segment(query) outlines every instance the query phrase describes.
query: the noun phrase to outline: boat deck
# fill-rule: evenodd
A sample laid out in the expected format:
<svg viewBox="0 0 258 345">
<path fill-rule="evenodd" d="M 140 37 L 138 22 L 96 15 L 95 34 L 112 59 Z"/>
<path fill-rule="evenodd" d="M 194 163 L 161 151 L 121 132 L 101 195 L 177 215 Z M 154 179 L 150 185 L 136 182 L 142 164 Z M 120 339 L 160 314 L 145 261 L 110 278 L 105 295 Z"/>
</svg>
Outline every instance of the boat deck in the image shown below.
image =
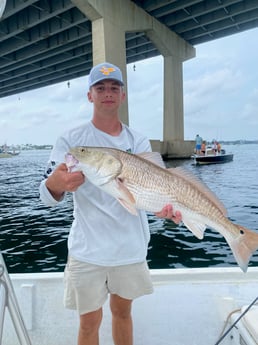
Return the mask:
<svg viewBox="0 0 258 345">
<path fill-rule="evenodd" d="M 218 338 L 229 313 L 240 306 L 247 305 L 257 296 L 258 272 L 258 268 L 249 268 L 248 273 L 242 273 L 239 268 L 174 269 L 150 270 L 154 284 L 154 293 L 135 300 L 133 305 L 134 335 L 134 345 L 214 345 Z M 78 327 L 78 317 L 76 312 L 64 309 L 62 302 L 63 290 L 63 273 L 40 273 L 38 274 L 16 274 L 10 275 L 28 332 L 31 339 L 32 345 L 70 345 L 76 343 Z M 111 317 L 107 301 L 104 307 L 104 314 L 100 337 L 100 345 L 113 345 L 111 333 Z M 14 345 L 19 344 L 8 314 L 5 325 L 3 345 Z M 236 344 L 228 337 L 223 341 L 222 345 Z"/>
</svg>

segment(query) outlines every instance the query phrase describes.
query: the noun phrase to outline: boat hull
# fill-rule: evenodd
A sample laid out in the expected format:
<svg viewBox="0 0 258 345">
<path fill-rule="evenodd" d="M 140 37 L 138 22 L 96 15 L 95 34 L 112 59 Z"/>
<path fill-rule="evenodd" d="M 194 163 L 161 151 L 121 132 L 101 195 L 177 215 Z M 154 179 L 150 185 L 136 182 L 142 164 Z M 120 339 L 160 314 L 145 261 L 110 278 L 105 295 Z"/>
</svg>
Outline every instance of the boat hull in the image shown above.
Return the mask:
<svg viewBox="0 0 258 345">
<path fill-rule="evenodd" d="M 225 163 L 233 161 L 233 154 L 222 154 L 220 155 L 204 155 L 206 156 L 196 155 L 192 156 L 196 165 L 213 164 L 218 164 Z"/>
<path fill-rule="evenodd" d="M 11 154 L 7 153 L 0 153 L 0 158 L 10 158 L 13 156 Z"/>
</svg>

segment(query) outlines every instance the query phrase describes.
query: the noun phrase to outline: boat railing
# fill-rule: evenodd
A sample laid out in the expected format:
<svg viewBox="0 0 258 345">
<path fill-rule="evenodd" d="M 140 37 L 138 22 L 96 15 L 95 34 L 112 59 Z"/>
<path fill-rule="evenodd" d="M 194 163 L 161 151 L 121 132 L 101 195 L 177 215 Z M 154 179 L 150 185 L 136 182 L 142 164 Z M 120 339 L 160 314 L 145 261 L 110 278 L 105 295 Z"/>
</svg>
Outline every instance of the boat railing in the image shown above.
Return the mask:
<svg viewBox="0 0 258 345">
<path fill-rule="evenodd" d="M 4 323 L 6 309 L 8 309 L 9 313 L 17 335 L 20 345 L 32 345 L 20 310 L 12 284 L 1 251 L 0 253 L 0 344 L 2 344 L 2 339 Z"/>
</svg>

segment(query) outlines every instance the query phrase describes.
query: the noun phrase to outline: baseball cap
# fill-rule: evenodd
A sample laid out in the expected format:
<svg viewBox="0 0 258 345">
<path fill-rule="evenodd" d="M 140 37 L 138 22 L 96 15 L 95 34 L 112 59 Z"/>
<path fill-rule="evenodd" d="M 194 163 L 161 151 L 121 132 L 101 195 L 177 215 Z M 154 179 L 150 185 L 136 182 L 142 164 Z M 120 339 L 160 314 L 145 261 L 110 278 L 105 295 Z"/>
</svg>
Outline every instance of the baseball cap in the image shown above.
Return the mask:
<svg viewBox="0 0 258 345">
<path fill-rule="evenodd" d="M 99 82 L 103 80 L 106 80 L 111 79 L 117 81 L 122 87 L 124 84 L 121 71 L 118 67 L 110 63 L 106 62 L 104 62 L 93 67 L 90 72 L 88 79 L 89 88 Z"/>
</svg>

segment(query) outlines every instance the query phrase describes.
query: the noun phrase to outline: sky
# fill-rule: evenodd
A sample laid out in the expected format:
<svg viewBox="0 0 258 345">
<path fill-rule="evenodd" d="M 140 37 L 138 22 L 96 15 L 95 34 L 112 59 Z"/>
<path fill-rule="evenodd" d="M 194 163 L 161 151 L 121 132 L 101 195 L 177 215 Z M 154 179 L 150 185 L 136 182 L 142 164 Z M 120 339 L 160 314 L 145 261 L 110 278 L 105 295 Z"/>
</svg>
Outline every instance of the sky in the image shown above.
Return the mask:
<svg viewBox="0 0 258 345">
<path fill-rule="evenodd" d="M 205 140 L 258 140 L 258 28 L 257 28 L 196 46 L 196 57 L 183 63 L 184 105 L 184 140 L 194 140 L 197 133 Z M 0 99 L 0 145 L 34 144 L 38 145 L 49 144 L 54 144 L 58 136 L 67 130 L 83 123 L 91 119 L 92 111 L 92 106 L 87 99 L 87 76 L 71 80 L 69 89 L 66 82 L 11 96 Z M 127 76 L 128 84 L 127 93 L 129 105 L 129 112 L 130 126 L 146 135 L 150 139 L 163 140 L 163 58 L 159 56 L 135 63 L 135 72 L 132 64 L 127 65 Z"/>
</svg>

